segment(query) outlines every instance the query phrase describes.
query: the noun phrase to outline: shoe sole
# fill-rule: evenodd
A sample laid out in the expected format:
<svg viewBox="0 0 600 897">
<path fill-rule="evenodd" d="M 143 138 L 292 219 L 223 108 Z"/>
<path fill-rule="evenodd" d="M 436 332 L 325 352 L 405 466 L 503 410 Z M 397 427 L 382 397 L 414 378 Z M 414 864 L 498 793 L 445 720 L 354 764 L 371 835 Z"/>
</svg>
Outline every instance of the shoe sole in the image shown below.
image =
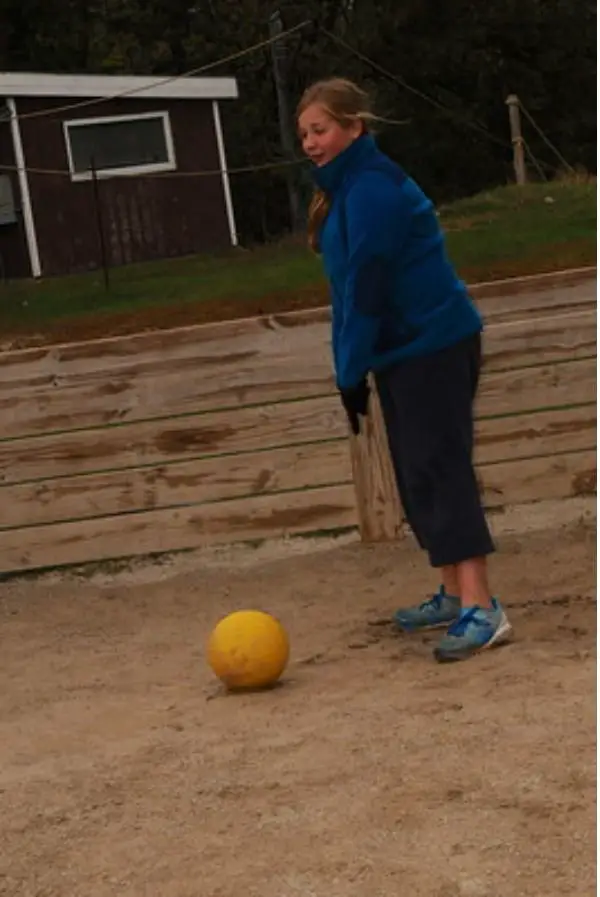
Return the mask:
<svg viewBox="0 0 600 897">
<path fill-rule="evenodd" d="M 421 632 L 426 632 L 441 629 L 446 629 L 459 618 L 455 618 L 442 622 L 417 626 L 407 626 L 400 623 L 395 620 L 392 621 L 394 626 L 403 633 L 408 634 L 415 634 Z"/>
<path fill-rule="evenodd" d="M 434 657 L 439 663 L 459 661 L 465 660 L 487 649 L 494 647 L 499 647 L 509 641 L 513 631 L 513 627 L 504 615 L 498 627 L 489 641 L 482 645 L 471 648 L 466 648 L 460 651 L 449 653 L 441 652 L 437 647 L 434 651 Z"/>
</svg>

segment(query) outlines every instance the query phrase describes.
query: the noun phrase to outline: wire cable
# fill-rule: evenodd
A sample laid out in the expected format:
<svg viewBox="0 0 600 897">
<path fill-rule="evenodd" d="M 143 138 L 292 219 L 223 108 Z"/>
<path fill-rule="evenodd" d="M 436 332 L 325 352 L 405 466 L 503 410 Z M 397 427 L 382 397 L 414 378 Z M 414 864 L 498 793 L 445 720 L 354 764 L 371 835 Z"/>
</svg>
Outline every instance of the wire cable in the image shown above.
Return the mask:
<svg viewBox="0 0 600 897">
<path fill-rule="evenodd" d="M 542 166 L 533 153 L 529 145 L 526 140 L 522 137 L 522 141 L 526 152 L 531 160 L 532 164 L 536 167 L 539 175 L 543 181 L 547 181 L 548 179 L 546 175 Z"/>
<path fill-rule="evenodd" d="M 203 170 L 195 171 L 180 171 L 152 172 L 143 175 L 144 179 L 149 178 L 172 178 L 220 176 L 224 174 L 230 175 L 251 173 L 292 166 L 308 164 L 308 160 L 300 159 L 292 160 L 278 160 L 271 162 L 255 164 L 236 168 Z M 0 164 L 0 171 L 6 171 L 15 172 L 24 171 L 30 174 L 71 177 L 73 173 L 66 169 L 50 169 Z M 102 169 L 98 173 L 98 178 L 102 180 Z"/>
<path fill-rule="evenodd" d="M 484 126 L 467 118 L 446 106 L 422 91 L 411 86 L 400 76 L 394 74 L 349 44 L 343 39 L 325 29 L 321 29 L 325 35 L 364 62 L 382 75 L 400 86 L 409 92 L 417 96 L 451 117 L 461 118 L 464 124 L 481 133 L 494 143 L 505 148 L 510 148 L 510 143 L 495 136 Z"/>
<path fill-rule="evenodd" d="M 401 77 L 389 71 L 366 55 L 349 44 L 343 39 L 325 29 L 321 29 L 332 41 L 341 46 L 382 75 L 431 105 L 450 117 L 454 117 L 492 142 L 506 149 L 512 149 L 511 144 L 507 141 L 497 137 L 485 126 L 468 118 L 464 114 L 458 113 L 421 90 L 410 85 Z M 535 160 L 534 164 L 543 166 L 549 171 L 554 171 L 555 166 L 551 165 L 543 160 Z M 565 160 L 560 157 L 564 164 L 571 168 Z M 557 154 L 557 149 L 553 148 Z"/>
<path fill-rule="evenodd" d="M 195 76 L 231 62 L 264 48 L 293 34 L 311 24 L 311 20 L 306 20 L 301 23 L 274 36 L 270 37 L 220 59 L 180 74 L 168 76 L 157 80 L 150 85 L 139 86 L 118 92 L 112 95 L 87 99 L 74 103 L 34 111 L 17 116 L 20 121 L 52 115 L 62 112 L 78 109 L 129 96 L 185 78 Z"/>
<path fill-rule="evenodd" d="M 574 168 L 566 160 L 537 124 L 531 115 L 527 110 L 519 98 L 519 105 L 523 113 L 545 143 L 555 154 L 559 160 L 569 171 L 574 172 Z"/>
</svg>

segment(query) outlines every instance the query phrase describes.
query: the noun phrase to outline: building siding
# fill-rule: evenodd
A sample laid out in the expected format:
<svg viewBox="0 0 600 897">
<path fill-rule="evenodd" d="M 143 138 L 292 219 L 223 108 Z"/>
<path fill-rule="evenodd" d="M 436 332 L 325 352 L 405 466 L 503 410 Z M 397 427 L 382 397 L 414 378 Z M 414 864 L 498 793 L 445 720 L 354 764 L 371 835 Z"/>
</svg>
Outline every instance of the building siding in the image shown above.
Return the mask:
<svg viewBox="0 0 600 897">
<path fill-rule="evenodd" d="M 221 176 L 184 177 L 181 173 L 220 168 L 211 102 L 195 100 L 145 101 L 133 98 L 123 98 L 46 116 L 21 120 L 21 131 L 27 168 L 69 171 L 63 128 L 64 120 L 169 110 L 178 174 L 115 177 L 98 180 L 99 206 L 108 264 L 115 266 L 226 248 L 231 243 Z M 74 182 L 66 174 L 44 174 L 31 172 L 30 187 L 43 274 L 52 275 L 98 269 L 102 262 L 97 208 L 92 181 Z M 69 98 L 18 98 L 17 105 L 18 115 L 68 104 Z"/>
<path fill-rule="evenodd" d="M 11 181 L 14 201 L 17 208 L 17 224 L 0 225 L 0 275 L 10 279 L 26 277 L 31 273 L 21 206 L 21 200 L 17 172 L 13 171 L 6 172 L 0 168 L 0 174 L 8 174 Z M 15 166 L 15 161 L 9 121 L 1 121 L 0 126 L 0 165 Z"/>
</svg>

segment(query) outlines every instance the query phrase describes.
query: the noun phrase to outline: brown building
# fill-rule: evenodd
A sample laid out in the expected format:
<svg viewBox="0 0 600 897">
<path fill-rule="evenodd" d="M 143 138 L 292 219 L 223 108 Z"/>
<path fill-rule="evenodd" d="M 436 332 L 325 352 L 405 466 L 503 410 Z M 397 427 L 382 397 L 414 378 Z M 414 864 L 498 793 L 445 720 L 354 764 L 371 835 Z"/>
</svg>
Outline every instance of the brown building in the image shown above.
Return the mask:
<svg viewBox="0 0 600 897">
<path fill-rule="evenodd" d="M 97 269 L 105 263 L 111 266 L 223 249 L 237 242 L 218 101 L 238 97 L 236 79 L 189 77 L 166 80 L 153 77 L 0 73 L 0 276 L 15 277 L 58 275 Z M 200 176 L 188 173 L 213 172 Z"/>
</svg>

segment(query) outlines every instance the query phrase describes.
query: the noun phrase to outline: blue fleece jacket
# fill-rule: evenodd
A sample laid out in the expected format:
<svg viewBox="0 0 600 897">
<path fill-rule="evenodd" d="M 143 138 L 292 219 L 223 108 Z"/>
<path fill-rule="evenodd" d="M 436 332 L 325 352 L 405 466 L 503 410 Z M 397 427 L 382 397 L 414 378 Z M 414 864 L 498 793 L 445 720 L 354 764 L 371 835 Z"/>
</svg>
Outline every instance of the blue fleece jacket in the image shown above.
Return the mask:
<svg viewBox="0 0 600 897">
<path fill-rule="evenodd" d="M 319 235 L 319 246 L 331 289 L 332 311 L 332 344 L 337 385 L 341 388 L 354 387 L 370 371 L 380 371 L 406 358 L 434 353 L 482 330 L 482 320 L 464 285 L 458 278 L 446 255 L 444 239 L 433 205 L 413 180 L 395 163 L 379 150 L 373 137 L 365 133 L 325 166 L 313 169 L 314 180 L 330 199 L 330 208 Z"/>
</svg>

